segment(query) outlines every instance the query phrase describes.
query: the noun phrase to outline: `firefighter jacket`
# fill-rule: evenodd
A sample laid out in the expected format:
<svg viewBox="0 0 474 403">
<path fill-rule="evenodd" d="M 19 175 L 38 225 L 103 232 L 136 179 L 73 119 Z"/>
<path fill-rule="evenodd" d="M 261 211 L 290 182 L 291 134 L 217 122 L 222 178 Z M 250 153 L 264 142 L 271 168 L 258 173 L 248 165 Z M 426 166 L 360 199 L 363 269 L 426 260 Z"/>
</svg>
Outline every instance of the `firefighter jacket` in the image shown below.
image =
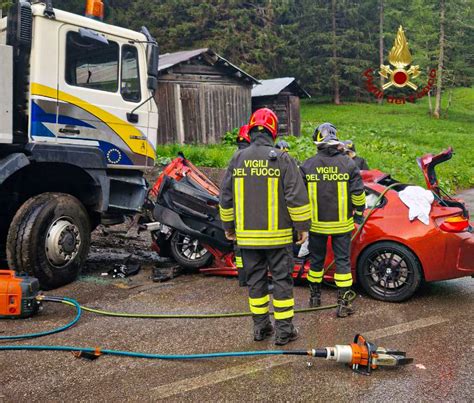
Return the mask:
<svg viewBox="0 0 474 403">
<path fill-rule="evenodd" d="M 327 235 L 348 233 L 354 229 L 353 210 L 355 214 L 362 215 L 365 208 L 365 194 L 363 182 L 359 170 L 350 158 L 342 154 L 335 147 L 326 147 L 318 150 L 317 154 L 304 162 L 301 168 L 307 186 L 311 207 L 311 232 Z"/>
<path fill-rule="evenodd" d="M 220 216 L 225 230 L 235 229 L 238 247 L 252 249 L 267 249 L 283 247 L 293 243 L 293 227 L 299 231 L 308 231 L 310 224 L 310 207 L 307 192 L 296 163 L 286 152 L 282 152 L 273 147 L 273 142 L 267 134 L 257 134 L 247 149 L 237 151 L 232 158 L 222 183 L 220 197 Z"/>
</svg>

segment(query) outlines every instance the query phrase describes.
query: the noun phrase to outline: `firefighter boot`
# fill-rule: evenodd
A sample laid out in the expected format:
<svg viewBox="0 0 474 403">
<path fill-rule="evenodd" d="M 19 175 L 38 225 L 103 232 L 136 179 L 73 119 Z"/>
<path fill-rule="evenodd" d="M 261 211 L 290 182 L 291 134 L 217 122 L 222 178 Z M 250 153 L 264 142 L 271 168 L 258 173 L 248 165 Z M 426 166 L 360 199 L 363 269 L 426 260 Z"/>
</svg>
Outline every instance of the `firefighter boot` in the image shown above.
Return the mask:
<svg viewBox="0 0 474 403">
<path fill-rule="evenodd" d="M 262 328 L 254 328 L 254 341 L 262 341 L 269 337 L 274 333 L 274 329 L 271 323 L 268 323 L 267 325 Z"/>
<path fill-rule="evenodd" d="M 318 307 L 321 305 L 321 284 L 319 283 L 311 283 L 309 284 L 310 290 L 310 296 L 309 305 L 311 308 Z"/>
<path fill-rule="evenodd" d="M 292 327 L 291 333 L 285 336 L 282 336 L 277 333 L 274 344 L 280 346 L 286 345 L 287 344 L 292 341 L 296 340 L 299 336 L 299 332 L 297 328 L 293 326 Z"/>
<path fill-rule="evenodd" d="M 355 312 L 352 306 L 352 298 L 353 292 L 350 287 L 345 287 L 338 290 L 337 311 L 336 313 L 338 318 L 343 318 L 353 314 Z"/>
</svg>

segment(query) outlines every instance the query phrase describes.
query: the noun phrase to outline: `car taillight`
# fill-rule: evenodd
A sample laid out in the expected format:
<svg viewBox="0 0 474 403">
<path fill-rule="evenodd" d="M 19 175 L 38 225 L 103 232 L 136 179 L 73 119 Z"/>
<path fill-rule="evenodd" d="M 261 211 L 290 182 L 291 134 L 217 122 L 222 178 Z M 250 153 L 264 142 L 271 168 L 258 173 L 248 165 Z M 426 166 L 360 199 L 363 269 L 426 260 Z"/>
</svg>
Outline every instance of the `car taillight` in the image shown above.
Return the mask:
<svg viewBox="0 0 474 403">
<path fill-rule="evenodd" d="M 453 216 L 455 217 L 450 217 L 444 220 L 440 225 L 440 229 L 447 232 L 462 232 L 468 230 L 469 226 L 469 220 L 466 218 L 462 216 Z"/>
</svg>

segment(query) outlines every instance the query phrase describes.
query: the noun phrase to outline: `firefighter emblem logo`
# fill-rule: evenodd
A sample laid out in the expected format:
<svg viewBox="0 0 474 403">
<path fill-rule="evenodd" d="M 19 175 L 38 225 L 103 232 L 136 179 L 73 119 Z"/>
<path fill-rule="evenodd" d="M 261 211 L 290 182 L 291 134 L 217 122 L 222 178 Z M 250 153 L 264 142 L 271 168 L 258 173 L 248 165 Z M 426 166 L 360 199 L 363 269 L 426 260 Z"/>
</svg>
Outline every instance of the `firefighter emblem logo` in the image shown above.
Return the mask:
<svg viewBox="0 0 474 403">
<path fill-rule="evenodd" d="M 392 86 L 400 88 L 407 86 L 416 91 L 419 87 L 410 80 L 413 78 L 420 76 L 419 65 L 411 65 L 412 61 L 412 56 L 408 47 L 408 43 L 402 26 L 400 26 L 397 33 L 393 46 L 388 56 L 388 60 L 393 69 L 388 65 L 381 64 L 379 74 L 389 81 L 382 86 L 384 90 Z M 409 69 L 405 68 L 410 65 Z"/>
</svg>

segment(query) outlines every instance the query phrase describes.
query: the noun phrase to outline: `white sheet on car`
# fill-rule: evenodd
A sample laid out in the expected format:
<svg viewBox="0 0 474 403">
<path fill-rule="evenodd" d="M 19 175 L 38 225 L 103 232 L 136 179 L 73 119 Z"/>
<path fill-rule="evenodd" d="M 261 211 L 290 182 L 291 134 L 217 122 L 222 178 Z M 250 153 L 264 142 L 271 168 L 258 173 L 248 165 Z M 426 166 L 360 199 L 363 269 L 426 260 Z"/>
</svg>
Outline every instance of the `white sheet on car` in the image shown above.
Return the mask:
<svg viewBox="0 0 474 403">
<path fill-rule="evenodd" d="M 408 186 L 403 190 L 398 193 L 401 200 L 409 209 L 409 220 L 412 221 L 417 218 L 423 223 L 427 226 L 429 223 L 429 215 L 431 208 L 431 206 L 434 200 L 434 196 L 432 192 L 421 187 L 417 186 Z"/>
</svg>

